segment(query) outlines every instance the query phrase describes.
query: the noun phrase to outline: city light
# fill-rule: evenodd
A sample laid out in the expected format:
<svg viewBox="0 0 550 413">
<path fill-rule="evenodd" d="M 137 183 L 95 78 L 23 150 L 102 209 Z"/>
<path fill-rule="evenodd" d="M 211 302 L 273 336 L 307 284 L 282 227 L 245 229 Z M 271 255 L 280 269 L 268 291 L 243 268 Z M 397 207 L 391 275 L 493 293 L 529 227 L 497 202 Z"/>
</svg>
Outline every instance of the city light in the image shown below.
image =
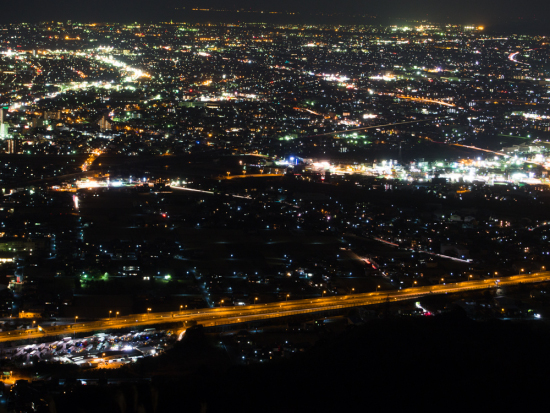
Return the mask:
<svg viewBox="0 0 550 413">
<path fill-rule="evenodd" d="M 247 386 L 231 377 L 235 366 L 246 376 L 260 364 L 275 363 L 289 372 L 283 381 L 293 390 L 309 382 L 314 392 L 337 376 L 347 397 L 310 397 L 307 403 L 295 401 L 301 390 L 275 398 L 271 410 L 358 410 L 350 402 L 364 382 L 338 368 L 359 367 L 384 384 L 407 380 L 409 389 L 390 386 L 393 393 L 427 399 L 420 386 L 444 394 L 429 373 L 438 370 L 422 352 L 434 345 L 453 355 L 468 377 L 448 389 L 491 383 L 464 354 L 474 351 L 502 366 L 539 366 L 541 345 L 522 324 L 538 323 L 547 310 L 550 254 L 550 93 L 549 43 L 537 20 L 519 12 L 505 31 L 506 19 L 465 13 L 431 22 L 439 12 L 416 5 L 418 16 L 397 16 L 391 26 L 379 10 L 350 12 L 345 5 L 284 6 L 239 5 L 156 5 L 134 23 L 116 22 L 117 6 L 89 11 L 103 16 L 95 23 L 75 21 L 71 11 L 45 7 L 39 20 L 32 7 L 13 21 L 7 6 L 0 30 L 0 149 L 1 153 L 0 268 L 6 279 L 1 302 L 4 382 L 13 388 L 0 396 L 9 408 L 45 411 L 79 393 L 92 389 L 102 401 L 106 377 L 112 394 L 120 394 L 112 379 L 140 383 L 135 402 L 146 407 L 150 376 L 161 407 L 183 399 L 170 388 L 188 388 L 181 378 L 193 377 L 193 365 L 207 365 L 239 404 L 245 391 L 256 394 L 254 408 L 265 411 L 263 387 L 278 395 L 278 384 Z M 235 407 L 209 381 L 196 386 L 202 407 Z M 493 340 L 519 328 L 529 344 L 511 352 Z M 293 359 L 304 355 L 323 372 L 314 380 L 293 372 Z M 369 348 L 376 348 L 380 361 L 398 357 L 397 369 L 384 362 L 385 374 L 378 373 Z M 413 370 L 429 372 L 420 384 L 410 378 Z M 137 5 L 125 18 L 128 22 L 140 14 Z M 433 327 L 444 322 L 447 338 Z M 400 329 L 417 332 L 409 339 Z M 366 347 L 357 336 L 373 341 Z M 474 393 L 462 390 L 460 400 Z M 378 400 L 392 400 L 382 392 Z"/>
</svg>

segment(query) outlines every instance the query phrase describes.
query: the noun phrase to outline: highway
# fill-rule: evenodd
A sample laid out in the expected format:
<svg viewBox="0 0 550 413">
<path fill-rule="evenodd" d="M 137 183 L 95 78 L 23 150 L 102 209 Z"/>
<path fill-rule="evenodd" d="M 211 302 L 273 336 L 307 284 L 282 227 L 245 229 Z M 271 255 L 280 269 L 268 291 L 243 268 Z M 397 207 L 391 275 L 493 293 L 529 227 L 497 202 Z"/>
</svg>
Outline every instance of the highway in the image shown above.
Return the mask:
<svg viewBox="0 0 550 413">
<path fill-rule="evenodd" d="M 129 328 L 168 323 L 178 323 L 186 322 L 188 326 L 195 323 L 208 327 L 271 319 L 280 317 L 362 306 L 413 299 L 432 294 L 441 294 L 483 289 L 527 283 L 550 281 L 550 271 L 544 271 L 532 274 L 462 282 L 409 288 L 400 290 L 390 290 L 358 294 L 332 296 L 319 298 L 267 303 L 258 303 L 246 306 L 219 307 L 160 313 L 138 314 L 86 322 L 79 322 L 68 325 L 58 326 L 41 327 L 38 320 L 38 327 L 32 329 L 0 332 L 0 342 L 39 338 L 47 336 L 66 335 L 110 329 Z"/>
</svg>

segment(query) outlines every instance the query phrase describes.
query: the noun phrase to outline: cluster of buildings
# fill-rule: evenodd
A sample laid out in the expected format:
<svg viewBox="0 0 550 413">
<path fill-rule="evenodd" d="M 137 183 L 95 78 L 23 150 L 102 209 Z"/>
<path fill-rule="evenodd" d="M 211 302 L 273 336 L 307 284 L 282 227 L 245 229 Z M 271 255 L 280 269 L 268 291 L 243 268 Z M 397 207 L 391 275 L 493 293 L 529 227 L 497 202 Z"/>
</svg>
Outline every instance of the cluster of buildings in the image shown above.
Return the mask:
<svg viewBox="0 0 550 413">
<path fill-rule="evenodd" d="M 548 37 L 486 34 L 480 27 L 423 25 L 410 27 L 320 26 L 250 24 L 87 24 L 50 22 L 0 26 L 0 232 L 0 314 L 18 319 L 18 323 L 4 323 L 3 329 L 27 328 L 37 319 L 68 320 L 212 306 L 242 305 L 415 286 L 539 271 L 547 265 L 550 248 L 547 214 L 550 123 Z M 282 345 L 275 350 L 237 342 L 238 353 L 250 362 L 272 359 L 302 348 Z"/>
<path fill-rule="evenodd" d="M 160 24 L 140 25 L 52 23 L 7 25 L 0 31 L 1 79 L 0 101 L 7 109 L 2 136 L 10 135 L 3 147 L 9 153 L 70 155 L 90 153 L 99 149 L 119 155 L 174 154 L 211 150 L 255 151 L 273 156 L 298 155 L 306 157 L 368 157 L 372 149 L 408 153 L 420 140 L 485 147 L 504 137 L 547 140 L 548 124 L 549 72 L 546 37 L 484 34 L 481 28 L 423 25 L 414 27 L 312 26 L 245 24 Z M 392 127 L 361 129 L 371 126 L 396 123 Z"/>
</svg>

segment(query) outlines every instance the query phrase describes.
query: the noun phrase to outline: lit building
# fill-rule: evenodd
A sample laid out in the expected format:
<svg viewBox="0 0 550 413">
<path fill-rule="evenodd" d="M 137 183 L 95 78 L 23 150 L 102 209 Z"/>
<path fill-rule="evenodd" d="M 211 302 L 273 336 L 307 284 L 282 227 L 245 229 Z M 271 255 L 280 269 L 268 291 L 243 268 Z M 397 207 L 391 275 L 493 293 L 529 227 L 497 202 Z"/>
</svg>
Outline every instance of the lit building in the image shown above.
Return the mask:
<svg viewBox="0 0 550 413">
<path fill-rule="evenodd" d="M 5 123 L 5 119 L 8 109 L 8 107 L 3 107 L 1 108 L 0 109 L 0 139 L 4 139 L 8 138 L 8 125 L 9 124 Z"/>
</svg>

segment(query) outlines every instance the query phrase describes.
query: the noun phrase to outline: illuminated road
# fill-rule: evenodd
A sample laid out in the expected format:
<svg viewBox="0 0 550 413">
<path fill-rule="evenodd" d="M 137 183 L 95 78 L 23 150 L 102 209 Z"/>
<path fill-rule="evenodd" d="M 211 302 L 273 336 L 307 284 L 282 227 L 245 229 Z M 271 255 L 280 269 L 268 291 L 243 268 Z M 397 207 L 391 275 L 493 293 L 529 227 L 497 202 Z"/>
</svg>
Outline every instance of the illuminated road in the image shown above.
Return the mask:
<svg viewBox="0 0 550 413">
<path fill-rule="evenodd" d="M 206 327 L 226 325 L 274 318 L 333 310 L 413 299 L 432 294 L 442 294 L 485 289 L 512 285 L 550 281 L 550 271 L 544 271 L 539 273 L 491 279 L 469 281 L 396 290 L 381 291 L 368 293 L 300 300 L 295 300 L 263 304 L 259 303 L 253 305 L 243 306 L 208 308 L 175 312 L 142 314 L 88 322 L 76 323 L 69 325 L 29 329 L 25 331 L 16 331 L 0 332 L 0 341 L 9 341 L 38 338 L 47 336 L 66 335 L 110 329 L 128 328 L 168 323 L 186 322 L 187 326 L 197 323 Z"/>
<path fill-rule="evenodd" d="M 222 176 L 217 179 L 228 180 L 243 178 L 254 178 L 275 177 L 283 177 L 286 175 L 282 174 L 273 174 L 268 173 L 264 174 L 252 174 L 236 175 Z"/>
<path fill-rule="evenodd" d="M 433 252 L 431 251 L 426 250 L 418 249 L 417 250 L 411 249 L 411 251 L 416 251 L 420 253 L 423 253 L 427 254 L 459 262 L 468 263 L 472 262 L 472 260 L 470 259 L 463 259 Z M 384 244 L 396 247 L 401 247 L 399 244 L 388 241 L 381 238 L 375 237 L 373 237 L 373 239 Z"/>
<path fill-rule="evenodd" d="M 452 145 L 465 148 L 472 149 L 485 152 L 492 153 L 496 155 L 507 157 L 509 157 L 510 156 L 506 154 L 498 151 L 493 151 L 488 149 L 480 148 L 475 146 L 469 145 L 465 145 L 454 143 Z"/>
<path fill-rule="evenodd" d="M 509 60 L 515 63 L 520 64 L 528 65 L 528 66 L 530 65 L 524 62 L 518 61 L 516 57 L 521 52 L 512 52 L 508 57 Z"/>
<path fill-rule="evenodd" d="M 426 98 L 416 97 L 401 95 L 397 95 L 397 98 L 411 100 L 424 103 L 429 103 L 438 104 L 444 106 L 452 107 L 456 107 L 456 105 L 445 101 L 443 100 L 430 99 Z"/>
<path fill-rule="evenodd" d="M 426 137 L 422 138 L 433 143 L 436 143 L 446 145 L 455 146 L 474 150 L 486 152 L 501 156 L 508 158 L 510 156 L 504 153 L 487 149 L 481 148 L 474 146 L 470 145 L 466 145 L 455 143 L 436 141 L 430 138 Z"/>
<path fill-rule="evenodd" d="M 171 185 L 170 188 L 183 191 L 187 191 L 191 192 L 202 193 L 210 195 L 214 195 L 216 193 L 212 191 L 211 191 L 196 189 Z M 245 196 L 230 194 L 225 194 L 231 196 L 235 198 L 248 199 L 253 199 L 249 196 Z"/>
</svg>

